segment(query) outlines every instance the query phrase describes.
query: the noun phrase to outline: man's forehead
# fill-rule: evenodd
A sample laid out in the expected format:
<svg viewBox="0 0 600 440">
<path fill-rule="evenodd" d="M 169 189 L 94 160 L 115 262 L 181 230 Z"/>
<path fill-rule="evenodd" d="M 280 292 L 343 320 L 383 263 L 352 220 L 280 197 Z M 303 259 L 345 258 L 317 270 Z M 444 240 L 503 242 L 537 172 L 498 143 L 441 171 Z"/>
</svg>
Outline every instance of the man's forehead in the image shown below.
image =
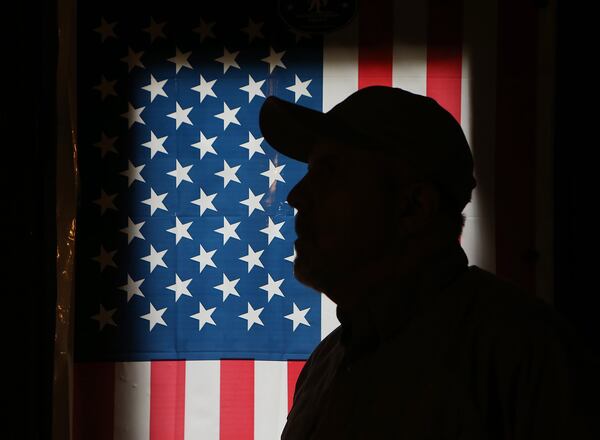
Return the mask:
<svg viewBox="0 0 600 440">
<path fill-rule="evenodd" d="M 364 148 L 360 148 L 356 146 L 344 144 L 338 141 L 332 141 L 322 140 L 314 144 L 309 155 L 308 160 L 309 163 L 315 163 L 323 161 L 333 161 L 341 163 L 346 163 L 359 162 L 365 160 L 383 160 L 384 156 L 381 151 L 374 151 Z"/>
</svg>

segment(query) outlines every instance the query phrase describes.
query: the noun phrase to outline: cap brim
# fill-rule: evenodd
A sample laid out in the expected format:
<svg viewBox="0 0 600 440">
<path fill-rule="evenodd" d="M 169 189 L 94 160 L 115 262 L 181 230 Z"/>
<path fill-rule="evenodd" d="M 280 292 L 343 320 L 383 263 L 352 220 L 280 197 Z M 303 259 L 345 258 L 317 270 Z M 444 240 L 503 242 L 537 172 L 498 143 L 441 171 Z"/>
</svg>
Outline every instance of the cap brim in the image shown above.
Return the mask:
<svg viewBox="0 0 600 440">
<path fill-rule="evenodd" d="M 259 124 L 262 134 L 268 143 L 275 149 L 285 155 L 296 160 L 307 163 L 312 148 L 319 137 L 324 136 L 330 131 L 330 122 L 326 114 L 315 110 L 292 103 L 273 96 L 268 96 L 262 106 L 259 115 Z"/>
</svg>

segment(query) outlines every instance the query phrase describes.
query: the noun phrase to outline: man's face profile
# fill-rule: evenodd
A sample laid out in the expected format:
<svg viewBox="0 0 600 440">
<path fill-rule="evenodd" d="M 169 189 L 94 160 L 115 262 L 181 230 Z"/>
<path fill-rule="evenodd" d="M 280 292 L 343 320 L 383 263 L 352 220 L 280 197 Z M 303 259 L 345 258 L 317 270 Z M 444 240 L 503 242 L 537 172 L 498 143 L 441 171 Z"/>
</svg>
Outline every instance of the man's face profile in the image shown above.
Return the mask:
<svg viewBox="0 0 600 440">
<path fill-rule="evenodd" d="M 387 199 L 383 190 L 383 158 L 379 154 L 331 142 L 321 141 L 313 149 L 308 162 L 308 172 L 288 194 L 288 203 L 297 209 L 296 230 L 298 237 L 295 246 L 297 255 L 294 264 L 294 274 L 299 281 L 321 292 L 326 291 L 338 280 L 357 270 L 366 263 L 379 257 L 392 239 L 390 214 L 395 202 Z"/>
</svg>

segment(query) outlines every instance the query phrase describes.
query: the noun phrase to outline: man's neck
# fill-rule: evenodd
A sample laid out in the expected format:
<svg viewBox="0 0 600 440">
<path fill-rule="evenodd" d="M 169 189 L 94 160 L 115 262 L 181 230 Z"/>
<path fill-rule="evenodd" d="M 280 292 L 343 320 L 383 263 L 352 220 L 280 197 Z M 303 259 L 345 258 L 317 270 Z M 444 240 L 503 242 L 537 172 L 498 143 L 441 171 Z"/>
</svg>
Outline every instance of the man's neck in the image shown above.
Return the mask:
<svg viewBox="0 0 600 440">
<path fill-rule="evenodd" d="M 417 281 L 424 269 L 425 270 L 442 254 L 460 246 L 458 241 L 441 240 L 434 235 L 416 240 L 407 240 L 403 246 L 399 246 L 395 249 L 390 249 L 379 258 L 373 260 L 366 264 L 349 271 L 333 286 L 323 292 L 340 307 L 347 310 L 353 310 L 368 292 L 378 291 L 385 288 L 385 286 L 402 284 L 409 285 Z"/>
</svg>

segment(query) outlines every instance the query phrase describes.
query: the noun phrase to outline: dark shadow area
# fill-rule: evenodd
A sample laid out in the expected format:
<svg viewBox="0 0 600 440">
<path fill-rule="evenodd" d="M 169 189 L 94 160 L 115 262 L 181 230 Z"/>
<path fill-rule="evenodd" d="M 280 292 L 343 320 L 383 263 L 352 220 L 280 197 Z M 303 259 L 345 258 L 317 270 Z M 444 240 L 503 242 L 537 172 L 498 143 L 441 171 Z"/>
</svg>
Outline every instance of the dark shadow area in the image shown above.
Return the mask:
<svg viewBox="0 0 600 440">
<path fill-rule="evenodd" d="M 555 205 L 555 307 L 570 320 L 591 347 L 600 354 L 600 329 L 597 266 L 598 257 L 597 222 L 598 179 L 597 162 L 591 155 L 597 156 L 598 132 L 597 112 L 598 98 L 598 89 L 595 85 L 595 69 L 590 69 L 587 61 L 589 54 L 595 50 L 595 32 L 596 24 L 591 22 L 592 18 L 583 10 L 569 2 L 558 2 L 556 113 L 554 156 L 555 185 L 554 189 Z"/>
<path fill-rule="evenodd" d="M 2 209 L 4 218 L 3 255 L 3 346 L 2 350 L 5 404 L 3 414 L 5 420 L 2 437 L 9 439 L 48 439 L 51 435 L 52 413 L 52 388 L 54 353 L 54 334 L 56 310 L 56 219 L 55 211 L 56 115 L 57 20 L 55 2 L 34 2 L 27 4 L 18 3 L 12 4 L 3 29 L 1 78 L 4 85 L 0 125 L 2 134 L 2 186 L 8 195 Z"/>
</svg>

